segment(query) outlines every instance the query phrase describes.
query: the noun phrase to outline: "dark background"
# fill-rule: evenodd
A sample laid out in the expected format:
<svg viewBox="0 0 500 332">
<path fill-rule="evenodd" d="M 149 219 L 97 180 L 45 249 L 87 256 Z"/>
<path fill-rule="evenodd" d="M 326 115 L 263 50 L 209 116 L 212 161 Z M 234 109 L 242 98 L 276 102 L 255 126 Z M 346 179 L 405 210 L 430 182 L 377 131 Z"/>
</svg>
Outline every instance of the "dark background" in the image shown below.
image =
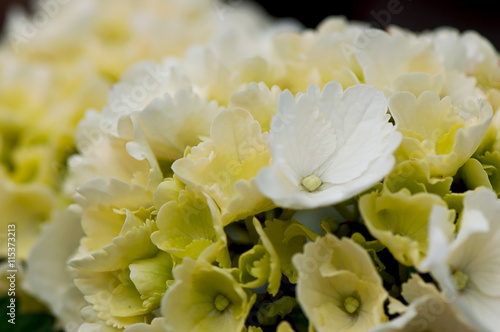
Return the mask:
<svg viewBox="0 0 500 332">
<path fill-rule="evenodd" d="M 269 14 L 276 17 L 294 17 L 310 28 L 315 28 L 322 19 L 330 15 L 344 15 L 349 19 L 370 22 L 377 27 L 384 27 L 388 24 L 393 24 L 416 31 L 421 31 L 442 26 L 452 26 L 462 31 L 469 30 L 475 30 L 491 41 L 500 50 L 500 10 L 493 9 L 497 1 L 475 0 L 462 0 L 458 1 L 444 0 L 380 0 L 330 1 L 304 0 L 296 2 L 291 1 L 253 0 L 266 9 Z M 26 0 L 0 0 L 0 26 L 2 26 L 5 10 L 11 3 L 30 3 Z M 398 8 L 399 13 L 390 15 L 390 17 L 384 16 L 390 7 Z M 253 1 L 251 0 L 225 0 L 228 4 L 236 6 L 243 1 Z"/>
<path fill-rule="evenodd" d="M 303 0 L 292 5 L 292 1 L 284 2 L 275 2 L 267 0 L 255 0 L 260 4 L 273 16 L 282 17 L 295 17 L 309 27 L 314 28 L 325 17 L 331 15 L 343 15 L 352 20 L 358 20 L 372 23 L 376 27 L 383 28 L 389 24 L 396 25 L 418 32 L 436 28 L 442 26 L 452 26 L 462 31 L 475 30 L 487 38 L 495 45 L 496 49 L 500 51 L 500 10 L 493 8 L 499 1 L 469 0 L 454 1 L 448 0 L 376 0 L 334 1 Z M 389 7 L 397 8 L 399 13 L 390 15 L 388 19 L 383 14 L 390 13 Z M 227 0 L 231 2 L 243 0 Z"/>
</svg>

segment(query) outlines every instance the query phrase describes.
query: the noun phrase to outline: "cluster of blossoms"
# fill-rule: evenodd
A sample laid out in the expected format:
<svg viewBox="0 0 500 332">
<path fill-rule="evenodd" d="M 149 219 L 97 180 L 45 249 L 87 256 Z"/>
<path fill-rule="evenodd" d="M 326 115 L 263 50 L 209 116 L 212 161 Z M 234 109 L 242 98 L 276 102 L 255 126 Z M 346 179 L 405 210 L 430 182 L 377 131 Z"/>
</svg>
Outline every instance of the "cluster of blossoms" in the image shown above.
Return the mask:
<svg viewBox="0 0 500 332">
<path fill-rule="evenodd" d="M 67 331 L 139 332 L 190 331 L 286 332 L 327 331 L 466 331 L 493 332 L 500 323 L 500 216 L 500 122 L 496 113 L 500 105 L 500 55 L 486 39 L 476 33 L 444 28 L 417 34 L 392 25 L 385 31 L 338 17 L 328 17 L 315 29 L 303 29 L 296 24 L 273 21 L 242 5 L 229 8 L 201 1 L 126 1 L 126 6 L 110 1 L 113 11 L 95 7 L 76 10 L 65 32 L 47 30 L 47 42 L 35 42 L 23 56 L 53 60 L 50 68 L 72 68 L 72 83 L 76 59 L 92 63 L 77 79 L 85 82 L 67 93 L 65 83 L 33 90 L 33 82 L 7 86 L 18 90 L 0 98 L 1 106 L 18 107 L 9 128 L 0 123 L 0 149 L 7 186 L 0 181 L 0 194 L 10 220 L 49 220 L 26 255 L 25 290 L 48 306 Z M 26 172 L 16 159 L 27 155 L 40 161 L 64 160 L 65 169 L 48 195 L 33 171 L 22 182 L 15 174 Z M 62 153 L 53 136 L 74 142 L 74 153 Z M 47 94 L 57 94 L 48 108 L 32 110 Z M 87 77 L 95 74 L 97 78 L 114 78 L 107 89 Z M 73 120 L 55 129 L 47 124 L 67 116 Z M 61 110 L 56 106 L 68 99 L 86 113 L 74 111 L 72 103 Z M 69 38 L 82 38 L 81 50 L 70 47 Z M 93 26 L 83 32 L 77 18 Z M 43 215 L 39 210 L 46 199 L 49 213 Z M 24 203 L 30 209 L 8 212 Z M 25 79 L 24 75 L 14 74 L 7 79 Z M 48 155 L 40 146 L 56 149 Z M 38 191 L 28 192 L 23 186 L 33 186 Z M 30 67 L 20 67 L 31 78 Z"/>
<path fill-rule="evenodd" d="M 76 152 L 75 133 L 78 122 L 88 109 L 101 110 L 108 102 L 108 92 L 132 65 L 142 60 L 159 61 L 168 55 L 181 56 L 194 44 L 204 44 L 214 40 L 229 40 L 238 32 L 239 38 L 252 38 L 270 24 L 269 19 L 254 7 L 236 8 L 205 0 L 102 0 L 44 1 L 33 1 L 32 13 L 28 14 L 16 7 L 9 12 L 0 44 L 0 207 L 3 215 L 0 221 L 0 236 L 5 237 L 8 223 L 15 221 L 23 240 L 17 250 L 18 257 L 26 258 L 42 224 L 51 220 L 56 209 L 65 209 L 72 196 L 61 195 L 64 184 L 68 157 Z M 100 139 L 90 133 L 82 132 L 90 139 Z M 1 246 L 0 253 L 4 258 L 7 247 Z M 79 152 L 88 152 L 80 147 Z"/>
</svg>

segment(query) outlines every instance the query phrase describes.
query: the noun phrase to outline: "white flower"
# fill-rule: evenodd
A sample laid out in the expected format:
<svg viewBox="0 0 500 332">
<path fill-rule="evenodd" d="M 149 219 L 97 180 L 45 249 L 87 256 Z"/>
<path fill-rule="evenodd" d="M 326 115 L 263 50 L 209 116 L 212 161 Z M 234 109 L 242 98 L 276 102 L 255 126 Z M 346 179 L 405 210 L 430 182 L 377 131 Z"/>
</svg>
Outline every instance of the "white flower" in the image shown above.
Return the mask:
<svg viewBox="0 0 500 332">
<path fill-rule="evenodd" d="M 479 50 L 479 43 L 481 38 L 475 31 L 467 31 L 461 34 L 459 30 L 451 27 L 440 27 L 428 33 L 428 36 L 433 42 L 434 49 L 444 67 L 449 70 L 456 70 L 463 72 L 471 73 L 479 62 L 480 63 L 483 57 Z"/>
<path fill-rule="evenodd" d="M 27 258 L 26 279 L 22 286 L 27 292 L 35 296 L 49 307 L 50 311 L 68 331 L 72 331 L 83 322 L 80 316 L 80 310 L 86 303 L 83 296 L 73 283 L 73 273 L 66 263 L 69 258 L 76 250 L 83 233 L 80 224 L 80 215 L 74 211 L 69 210 L 57 211 L 52 223 L 45 223 Z"/>
<path fill-rule="evenodd" d="M 329 82 L 321 92 L 317 85 L 311 83 L 306 94 L 299 93 L 295 98 L 288 90 L 280 94 L 278 102 L 278 112 L 272 119 L 269 141 L 273 162 L 271 166 L 264 169 L 257 175 L 257 182 L 263 194 L 269 197 L 279 206 L 299 209 L 320 207 L 340 202 L 350 198 L 373 185 L 390 172 L 394 164 L 393 153 L 401 141 L 401 136 L 388 121 L 387 103 L 383 93 L 368 85 L 358 85 L 342 90 L 342 86 L 336 82 Z"/>
<path fill-rule="evenodd" d="M 134 324 L 125 329 L 124 332 L 162 332 L 166 331 L 166 330 L 163 325 L 164 318 L 160 317 L 159 318 L 155 318 L 151 323 L 152 324 L 140 323 Z"/>
<path fill-rule="evenodd" d="M 192 148 L 186 156 L 175 161 L 171 167 L 176 176 L 184 183 L 196 191 L 205 193 L 215 201 L 221 212 L 224 225 L 273 208 L 272 202 L 261 194 L 256 183 L 256 176 L 260 169 L 269 164 L 270 154 L 265 135 L 261 133 L 261 127 L 245 109 L 228 109 L 219 113 L 213 121 L 210 131 L 210 139 L 205 141 Z"/>
<path fill-rule="evenodd" d="M 398 161 L 413 159 L 424 160 L 430 167 L 431 176 L 452 176 L 471 157 L 478 147 L 485 135 L 491 122 L 492 112 L 491 105 L 478 98 L 470 99 L 470 104 L 461 106 L 453 104 L 452 99 L 448 97 L 441 98 L 435 92 L 426 91 L 418 97 L 409 92 L 397 92 L 388 99 L 390 111 L 398 128 L 404 136 L 401 146 L 396 155 Z"/>
<path fill-rule="evenodd" d="M 238 41 L 238 47 L 233 49 L 228 57 L 253 48 L 248 41 L 262 34 L 272 27 L 273 23 L 270 18 L 261 14 L 258 9 L 244 4 L 229 6 L 217 1 L 195 0 L 151 0 L 145 1 L 123 0 L 74 0 L 70 1 L 33 1 L 34 16 L 18 10 L 11 10 L 7 16 L 5 31 L 6 38 L 13 50 L 23 58 L 56 62 L 71 61 L 76 58 L 86 58 L 96 65 L 101 73 L 114 79 L 118 79 L 123 71 L 135 62 L 144 59 L 159 60 L 166 55 L 181 56 L 192 44 L 217 44 L 222 49 L 223 43 Z"/>
<path fill-rule="evenodd" d="M 327 235 L 305 245 L 303 254 L 295 254 L 292 260 L 298 272 L 297 299 L 310 322 L 318 332 L 335 331 L 353 332 L 360 331 L 366 331 L 386 320 L 383 304 L 387 297 L 387 293 L 382 285 L 382 281 L 365 250 L 350 239 L 344 238 L 340 239 L 331 234 Z"/>
<path fill-rule="evenodd" d="M 163 325 L 168 332 L 186 331 L 198 332 L 207 331 L 228 331 L 241 332 L 249 313 L 256 299 L 256 295 L 246 291 L 233 275 L 231 270 L 218 267 L 202 259 L 196 260 L 186 257 L 174 270 L 175 281 L 162 298 L 161 312 L 164 317 Z"/>
<path fill-rule="evenodd" d="M 362 37 L 358 38 L 355 43 L 356 57 L 363 71 L 365 82 L 385 91 L 390 93 L 392 89 L 391 86 L 396 79 L 414 73 L 425 73 L 432 76 L 444 72 L 438 57 L 433 50 L 433 45 L 431 41 L 396 29 L 391 30 L 390 34 L 382 30 L 375 29 L 371 29 L 364 32 L 371 37 L 367 40 Z"/>
<path fill-rule="evenodd" d="M 472 332 L 477 331 L 466 323 L 453 305 L 448 302 L 433 284 L 424 282 L 418 274 L 414 274 L 402 287 L 402 294 L 406 301 L 410 302 L 410 305 L 404 309 L 404 314 L 393 319 L 370 330 L 370 332 L 417 332 L 421 331 L 452 332 L 458 331 L 463 332 Z"/>
<path fill-rule="evenodd" d="M 321 87 L 333 80 L 339 82 L 345 87 L 358 84 L 363 73 L 355 56 L 355 41 L 365 28 L 363 23 L 348 22 L 343 16 L 331 16 L 324 19 L 315 30 L 305 30 L 298 32 L 290 31 L 279 34 L 273 40 L 273 53 L 271 57 L 273 70 L 276 74 L 276 83 L 283 89 L 287 89 L 294 93 L 301 91 L 305 91 L 310 83 L 316 83 Z"/>
<path fill-rule="evenodd" d="M 107 122 L 103 115 L 94 110 L 89 110 L 83 119 L 79 122 L 75 135 L 76 145 L 80 153 L 72 156 L 68 159 L 68 173 L 64 182 L 64 187 L 65 193 L 69 196 L 73 195 L 76 189 L 80 187 L 87 181 L 97 177 L 113 178 L 146 187 L 151 166 L 146 160 L 137 160 L 128 153 L 126 146 L 128 141 L 118 137 L 103 130 L 104 126 Z M 106 164 L 106 168 L 101 166 Z"/>
<path fill-rule="evenodd" d="M 15 223 L 17 233 L 23 236 L 23 240 L 16 243 L 16 255 L 18 259 L 25 259 L 29 253 L 31 247 L 39 235 L 39 231 L 40 227 L 44 222 L 52 217 L 52 213 L 57 202 L 55 196 L 48 186 L 38 183 L 18 184 L 5 177 L 0 172 L 0 209 L 2 212 L 0 219 L 0 237 L 3 245 L 0 249 L 0 258 L 7 259 L 9 251 L 7 244 L 8 225 Z"/>
<path fill-rule="evenodd" d="M 458 40 L 457 34 L 448 29 L 440 29 L 428 35 L 426 34 L 418 35 L 397 27 L 391 27 L 390 33 L 376 29 L 364 31 L 371 38 L 367 39 L 360 37 L 355 45 L 357 50 L 356 57 L 363 71 L 365 83 L 372 85 L 384 91 L 388 97 L 394 92 L 403 91 L 408 91 L 418 96 L 425 91 L 433 91 L 442 97 L 450 96 L 455 104 L 464 103 L 469 98 L 478 97 L 482 94 L 476 88 L 476 79 L 467 74 L 466 67 L 473 64 L 472 52 L 467 50 L 465 41 Z"/>
<path fill-rule="evenodd" d="M 244 90 L 234 93 L 229 102 L 229 108 L 235 108 L 239 107 L 244 109 L 251 113 L 254 120 L 258 121 L 261 126 L 263 132 L 269 132 L 272 116 L 276 113 L 278 97 L 281 91 L 280 87 L 275 85 L 269 88 L 264 82 L 257 83 L 255 82 L 250 82 Z"/>
<path fill-rule="evenodd" d="M 498 280 L 500 280 L 500 248 L 498 244 L 500 240 L 500 223 L 498 217 L 500 213 L 500 202 L 492 190 L 481 188 L 467 193 L 464 199 L 464 208 L 459 223 L 460 227 L 456 238 L 451 240 L 445 235 L 442 229 L 444 212 L 443 208 L 436 206 L 431 215 L 431 226 L 429 230 L 429 249 L 427 258 L 421 265 L 421 269 L 429 269 L 432 275 L 438 282 L 447 298 L 458 308 L 470 323 L 481 331 L 497 331 L 500 323 L 500 288 Z"/>
</svg>

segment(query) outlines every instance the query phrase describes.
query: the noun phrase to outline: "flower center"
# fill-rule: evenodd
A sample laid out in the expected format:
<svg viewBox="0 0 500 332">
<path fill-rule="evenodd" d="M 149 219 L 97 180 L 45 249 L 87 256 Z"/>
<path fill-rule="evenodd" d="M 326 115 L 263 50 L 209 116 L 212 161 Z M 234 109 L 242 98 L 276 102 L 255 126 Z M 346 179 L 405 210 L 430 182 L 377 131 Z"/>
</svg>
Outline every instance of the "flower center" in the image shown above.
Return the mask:
<svg viewBox="0 0 500 332">
<path fill-rule="evenodd" d="M 214 303 L 214 304 L 217 310 L 221 311 L 221 312 L 225 310 L 230 303 L 229 301 L 224 295 L 220 294 L 215 298 Z"/>
<path fill-rule="evenodd" d="M 452 276 L 455 283 L 459 291 L 463 290 L 466 286 L 468 282 L 468 276 L 462 272 L 457 270 L 457 271 L 454 272 Z"/>
<path fill-rule="evenodd" d="M 353 297 L 349 296 L 344 301 L 344 308 L 348 313 L 352 314 L 356 312 L 360 305 L 360 304 L 359 300 Z"/>
<path fill-rule="evenodd" d="M 322 182 L 322 180 L 317 176 L 313 174 L 311 174 L 303 179 L 301 183 L 307 190 L 311 192 L 314 191 L 321 186 Z"/>
</svg>

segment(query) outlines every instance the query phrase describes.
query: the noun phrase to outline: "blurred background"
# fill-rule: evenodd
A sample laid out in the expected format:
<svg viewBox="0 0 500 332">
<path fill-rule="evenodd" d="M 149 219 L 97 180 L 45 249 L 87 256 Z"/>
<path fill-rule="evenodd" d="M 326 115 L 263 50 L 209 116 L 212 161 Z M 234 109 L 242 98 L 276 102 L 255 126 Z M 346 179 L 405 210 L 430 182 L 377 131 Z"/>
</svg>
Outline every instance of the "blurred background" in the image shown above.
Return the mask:
<svg viewBox="0 0 500 332">
<path fill-rule="evenodd" d="M 343 1 L 327 1 L 311 0 L 295 2 L 289 1 L 247 0 L 224 0 L 229 6 L 236 6 L 244 1 L 255 1 L 271 15 L 277 17 L 291 17 L 300 21 L 307 27 L 314 28 L 321 20 L 330 15 L 343 15 L 352 20 L 359 20 L 372 23 L 374 26 L 383 28 L 390 24 L 400 26 L 415 31 L 423 31 L 441 26 L 452 26 L 462 31 L 469 30 L 475 30 L 490 40 L 498 50 L 500 46 L 500 11 L 496 7 L 496 1 L 476 0 L 365 0 Z M 6 8 L 14 4 L 19 4 L 26 6 L 31 2 L 27 0 L 0 0 L 0 26 L 3 26 Z"/>
<path fill-rule="evenodd" d="M 475 30 L 490 40 L 499 51 L 500 47 L 500 12 L 496 7 L 496 2 L 483 0 L 366 0 L 344 1 L 324 1 L 310 0 L 291 5 L 272 6 L 268 5 L 271 1 L 257 0 L 271 15 L 281 17 L 295 17 L 308 27 L 315 27 L 325 17 L 329 15 L 343 15 L 352 20 L 358 20 L 372 23 L 375 27 L 384 28 L 388 25 L 397 25 L 418 32 L 442 26 L 452 26 L 462 31 L 469 30 Z"/>
<path fill-rule="evenodd" d="M 499 51 L 500 47 L 500 10 L 496 9 L 496 2 L 483 0 L 373 0 L 337 1 L 325 1 L 309 0 L 296 3 L 292 5 L 292 1 L 284 2 L 282 6 L 270 5 L 277 2 L 262 0 L 257 0 L 271 15 L 279 17 L 293 17 L 299 20 L 308 27 L 314 28 L 325 17 L 329 15 L 343 15 L 352 20 L 358 20 L 372 23 L 375 27 L 384 28 L 388 25 L 397 25 L 415 31 L 423 31 L 442 26 L 453 26 L 461 31 L 470 30 L 475 30 L 490 40 Z M 229 3 L 244 0 L 228 0 Z"/>
</svg>

